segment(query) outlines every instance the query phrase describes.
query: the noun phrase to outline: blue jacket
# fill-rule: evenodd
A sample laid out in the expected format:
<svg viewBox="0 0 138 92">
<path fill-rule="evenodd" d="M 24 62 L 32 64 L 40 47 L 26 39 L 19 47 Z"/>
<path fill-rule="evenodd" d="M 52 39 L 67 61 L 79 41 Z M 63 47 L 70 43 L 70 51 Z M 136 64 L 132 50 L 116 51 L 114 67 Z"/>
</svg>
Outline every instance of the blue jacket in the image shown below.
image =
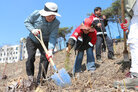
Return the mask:
<svg viewBox="0 0 138 92">
<path fill-rule="evenodd" d="M 45 17 L 44 17 L 39 14 L 39 10 L 37 10 L 33 12 L 24 22 L 25 25 L 28 30 L 31 31 L 34 29 L 41 29 L 43 37 L 44 42 L 48 42 L 48 49 L 54 49 L 55 45 L 56 45 L 56 41 L 58 33 L 59 23 L 60 25 L 59 19 L 58 21 L 55 17 L 55 20 L 51 22 L 47 22 L 45 19 Z M 36 39 L 32 33 L 30 33 L 29 36 L 35 43 L 39 43 L 40 42 Z"/>
</svg>

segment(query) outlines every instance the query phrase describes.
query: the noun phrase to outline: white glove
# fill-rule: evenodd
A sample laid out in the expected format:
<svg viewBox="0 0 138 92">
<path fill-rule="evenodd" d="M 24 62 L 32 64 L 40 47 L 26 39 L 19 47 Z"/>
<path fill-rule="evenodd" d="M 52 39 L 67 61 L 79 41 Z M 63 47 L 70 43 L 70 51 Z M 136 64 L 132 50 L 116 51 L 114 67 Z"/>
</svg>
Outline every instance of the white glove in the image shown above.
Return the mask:
<svg viewBox="0 0 138 92">
<path fill-rule="evenodd" d="M 53 58 L 53 50 L 48 50 L 48 56 Z"/>
<path fill-rule="evenodd" d="M 40 33 L 41 29 L 34 29 L 33 28 L 32 33 L 36 36 Z"/>
<path fill-rule="evenodd" d="M 128 21 L 127 22 L 125 25 L 127 28 L 129 26 L 131 19 L 130 17 L 128 17 L 124 18 Z"/>
</svg>

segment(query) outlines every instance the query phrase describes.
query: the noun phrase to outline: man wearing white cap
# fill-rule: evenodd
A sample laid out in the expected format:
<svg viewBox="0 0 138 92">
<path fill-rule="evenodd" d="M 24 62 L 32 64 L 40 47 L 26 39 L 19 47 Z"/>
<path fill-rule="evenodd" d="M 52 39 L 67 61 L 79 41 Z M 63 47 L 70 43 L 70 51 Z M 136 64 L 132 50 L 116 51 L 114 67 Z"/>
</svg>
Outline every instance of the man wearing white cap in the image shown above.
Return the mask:
<svg viewBox="0 0 138 92">
<path fill-rule="evenodd" d="M 37 82 L 38 84 L 40 83 L 41 71 L 42 69 L 41 64 L 43 64 L 46 71 L 47 72 L 48 67 L 49 63 L 47 58 L 45 57 L 45 53 L 39 42 L 35 37 L 34 35 L 38 35 L 39 37 L 39 31 L 41 30 L 42 32 L 43 40 L 48 50 L 49 56 L 51 56 L 53 55 L 53 51 L 56 44 L 56 41 L 58 33 L 59 24 L 60 24 L 59 20 L 56 19 L 56 16 L 60 16 L 61 15 L 57 13 L 58 11 L 58 7 L 55 3 L 51 2 L 47 2 L 42 10 L 37 10 L 32 13 L 24 22 L 24 23 L 26 27 L 30 32 L 29 36 L 27 37 L 27 41 L 26 45 L 27 49 L 28 57 L 26 64 L 26 70 L 28 77 L 28 78 L 33 84 L 34 80 L 34 65 L 36 50 L 39 49 L 40 53 L 41 53 L 39 66 L 39 70 L 37 78 Z M 44 77 L 45 77 L 44 73 L 43 76 Z"/>
</svg>

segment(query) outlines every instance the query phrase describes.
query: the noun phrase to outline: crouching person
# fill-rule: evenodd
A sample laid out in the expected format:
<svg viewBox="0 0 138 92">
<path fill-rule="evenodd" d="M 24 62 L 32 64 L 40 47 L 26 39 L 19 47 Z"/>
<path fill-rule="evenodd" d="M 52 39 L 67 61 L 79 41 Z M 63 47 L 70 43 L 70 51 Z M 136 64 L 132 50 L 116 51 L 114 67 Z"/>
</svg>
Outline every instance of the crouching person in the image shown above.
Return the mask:
<svg viewBox="0 0 138 92">
<path fill-rule="evenodd" d="M 73 70 L 73 74 L 75 77 L 75 73 L 81 72 L 81 66 L 84 53 L 84 50 L 86 50 L 87 56 L 87 63 L 86 67 L 88 71 L 93 71 L 91 72 L 95 71 L 96 67 L 95 66 L 95 60 L 93 52 L 93 48 L 95 43 L 96 43 L 97 38 L 96 33 L 97 35 L 97 31 L 92 27 L 91 26 L 91 25 L 93 21 L 92 19 L 88 18 L 86 18 L 80 26 L 75 29 L 75 30 L 69 39 L 67 43 L 67 47 L 66 49 L 67 53 L 69 53 L 73 46 L 76 45 L 75 47 L 75 51 L 76 50 L 78 51 L 75 62 Z"/>
</svg>

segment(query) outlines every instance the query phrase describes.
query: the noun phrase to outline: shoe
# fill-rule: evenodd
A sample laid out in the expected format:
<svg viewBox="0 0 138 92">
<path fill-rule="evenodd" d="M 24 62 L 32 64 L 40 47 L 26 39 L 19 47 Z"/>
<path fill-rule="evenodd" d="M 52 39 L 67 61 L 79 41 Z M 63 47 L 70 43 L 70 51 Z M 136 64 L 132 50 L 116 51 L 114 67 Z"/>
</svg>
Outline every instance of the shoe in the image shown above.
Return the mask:
<svg viewBox="0 0 138 92">
<path fill-rule="evenodd" d="M 138 78 L 127 78 L 119 81 L 115 81 L 113 85 L 115 88 L 121 88 L 119 87 L 123 88 L 132 89 L 137 89 L 138 85 Z"/>
<path fill-rule="evenodd" d="M 125 76 L 128 78 L 138 78 L 138 73 L 132 72 L 128 72 Z"/>
<path fill-rule="evenodd" d="M 28 76 L 28 80 L 31 82 L 34 82 L 34 76 Z"/>
<path fill-rule="evenodd" d="M 89 73 L 93 74 L 95 72 L 96 68 L 95 68 L 88 70 Z"/>
<path fill-rule="evenodd" d="M 108 59 L 110 59 L 114 60 L 115 58 L 113 52 L 109 52 L 108 55 Z"/>
<path fill-rule="evenodd" d="M 102 61 L 100 56 L 95 57 L 97 58 L 97 62 L 102 63 L 104 61 Z"/>
</svg>

